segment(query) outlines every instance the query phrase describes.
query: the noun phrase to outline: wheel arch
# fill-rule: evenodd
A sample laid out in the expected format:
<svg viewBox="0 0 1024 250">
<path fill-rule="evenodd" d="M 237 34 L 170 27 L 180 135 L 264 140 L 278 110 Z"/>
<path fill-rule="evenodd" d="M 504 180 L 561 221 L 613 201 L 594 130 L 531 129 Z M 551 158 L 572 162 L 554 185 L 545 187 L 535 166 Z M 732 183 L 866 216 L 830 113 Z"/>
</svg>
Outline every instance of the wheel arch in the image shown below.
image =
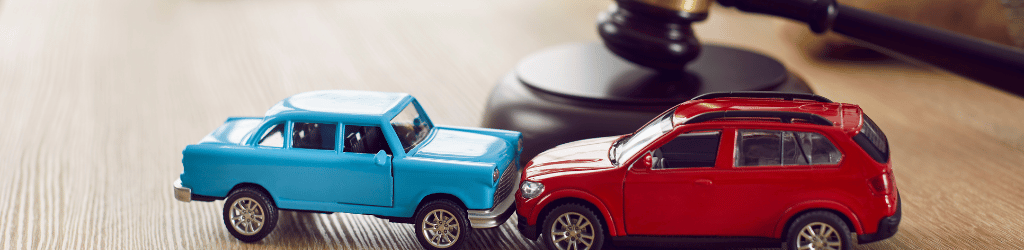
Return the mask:
<svg viewBox="0 0 1024 250">
<path fill-rule="evenodd" d="M 848 208 L 836 202 L 830 201 L 809 201 L 792 207 L 785 212 L 782 220 L 779 221 L 775 231 L 774 236 L 784 242 L 786 241 L 784 235 L 789 229 L 794 220 L 805 214 L 812 212 L 819 211 L 829 212 L 834 214 L 843 220 L 850 228 L 854 232 L 858 234 L 862 234 L 863 230 L 859 221 L 854 213 Z"/>
<path fill-rule="evenodd" d="M 543 221 L 545 216 L 558 206 L 569 203 L 579 203 L 584 206 L 597 212 L 601 215 L 600 219 L 607 233 L 611 236 L 618 236 L 616 224 L 605 204 L 598 198 L 588 193 L 578 190 L 561 190 L 552 193 L 542 199 L 537 205 L 540 209 L 533 209 L 531 217 L 536 219 L 535 225 L 540 226 Z"/>
<path fill-rule="evenodd" d="M 427 203 L 434 200 L 445 199 L 450 200 L 460 206 L 464 210 L 468 210 L 467 207 L 461 199 L 454 195 L 446 193 L 434 193 L 425 196 L 422 198 L 413 211 L 413 215 L 414 214 L 419 211 L 420 208 Z"/>
<path fill-rule="evenodd" d="M 275 207 L 278 202 L 274 196 L 265 188 L 261 185 L 255 183 L 247 182 L 243 182 L 233 186 L 228 192 L 227 195 L 223 198 L 227 199 L 228 196 L 236 190 L 243 188 L 251 188 L 256 189 L 262 192 L 266 195 L 270 197 L 271 201 L 275 203 Z"/>
</svg>

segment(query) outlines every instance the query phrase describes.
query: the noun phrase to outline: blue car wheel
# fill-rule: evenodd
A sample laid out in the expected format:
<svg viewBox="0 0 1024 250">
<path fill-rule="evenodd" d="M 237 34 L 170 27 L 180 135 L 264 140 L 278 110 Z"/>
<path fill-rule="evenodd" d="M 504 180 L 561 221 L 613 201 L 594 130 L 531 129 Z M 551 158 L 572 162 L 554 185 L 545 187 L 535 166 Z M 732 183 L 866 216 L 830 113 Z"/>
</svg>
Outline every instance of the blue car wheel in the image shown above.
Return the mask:
<svg viewBox="0 0 1024 250">
<path fill-rule="evenodd" d="M 278 212 L 271 198 L 259 189 L 244 187 L 231 192 L 225 201 L 223 216 L 224 223 L 230 233 L 238 239 L 244 242 L 253 242 L 261 240 L 275 228 L 277 222 Z"/>
<path fill-rule="evenodd" d="M 446 249 L 459 249 L 472 230 L 467 213 L 460 206 L 449 200 L 434 200 L 421 207 L 417 212 L 415 218 L 415 226 L 417 239 L 423 247 L 429 250 Z"/>
</svg>

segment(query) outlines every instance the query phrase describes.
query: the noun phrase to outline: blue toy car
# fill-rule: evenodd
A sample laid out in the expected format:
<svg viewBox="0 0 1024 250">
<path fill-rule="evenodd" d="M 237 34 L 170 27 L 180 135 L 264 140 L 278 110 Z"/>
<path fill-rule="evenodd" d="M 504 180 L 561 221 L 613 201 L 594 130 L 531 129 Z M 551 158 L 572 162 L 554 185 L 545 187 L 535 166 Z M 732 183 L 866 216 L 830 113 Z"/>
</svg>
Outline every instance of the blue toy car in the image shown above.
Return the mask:
<svg viewBox="0 0 1024 250">
<path fill-rule="evenodd" d="M 519 132 L 491 129 L 434 126 L 416 100 L 408 94 L 359 91 L 330 90 L 297 94 L 276 104 L 262 117 L 233 117 L 196 144 L 187 146 L 182 153 L 184 170 L 174 185 L 174 195 L 180 202 L 224 200 L 223 219 L 228 231 L 239 240 L 250 242 L 261 240 L 275 228 L 279 210 L 311 212 L 339 212 L 374 215 L 394 222 L 413 223 L 419 243 L 428 249 L 457 249 L 474 228 L 492 228 L 503 224 L 514 211 L 513 203 L 520 175 L 521 136 Z"/>
</svg>

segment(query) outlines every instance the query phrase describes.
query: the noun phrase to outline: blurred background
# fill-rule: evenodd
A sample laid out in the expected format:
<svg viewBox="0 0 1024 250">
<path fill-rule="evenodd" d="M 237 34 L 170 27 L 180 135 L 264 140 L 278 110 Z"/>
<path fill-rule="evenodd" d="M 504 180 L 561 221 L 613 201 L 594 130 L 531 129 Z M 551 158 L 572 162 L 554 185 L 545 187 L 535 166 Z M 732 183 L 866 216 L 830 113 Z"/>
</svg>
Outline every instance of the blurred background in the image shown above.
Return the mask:
<svg viewBox="0 0 1024 250">
<path fill-rule="evenodd" d="M 236 240 L 225 230 L 220 216 L 223 202 L 178 202 L 172 198 L 171 185 L 181 171 L 181 150 L 210 132 L 230 116 L 261 116 L 271 105 L 293 94 L 320 89 L 353 89 L 409 93 L 418 98 L 435 123 L 478 127 L 487 97 L 497 80 L 526 55 L 553 45 L 598 40 L 594 19 L 612 1 L 483 0 L 0 0 L 0 249 L 419 249 L 410 225 L 391 223 L 364 215 L 282 212 L 277 229 L 262 241 L 248 245 Z M 855 247 L 859 249 L 1024 249 L 1024 125 L 1024 99 L 927 66 L 908 63 L 865 50 L 839 36 L 811 36 L 804 24 L 714 6 L 709 19 L 694 26 L 703 43 L 725 44 L 756 51 L 778 59 L 819 94 L 836 101 L 860 104 L 889 136 L 896 178 L 904 203 L 904 216 L 898 234 L 889 240 Z M 962 33 L 997 43 L 1020 46 L 1021 18 L 1019 0 L 847 0 L 842 3 Z M 535 249 L 537 245 L 518 236 L 514 218 L 500 228 L 477 231 L 464 246 L 468 249 Z"/>
</svg>

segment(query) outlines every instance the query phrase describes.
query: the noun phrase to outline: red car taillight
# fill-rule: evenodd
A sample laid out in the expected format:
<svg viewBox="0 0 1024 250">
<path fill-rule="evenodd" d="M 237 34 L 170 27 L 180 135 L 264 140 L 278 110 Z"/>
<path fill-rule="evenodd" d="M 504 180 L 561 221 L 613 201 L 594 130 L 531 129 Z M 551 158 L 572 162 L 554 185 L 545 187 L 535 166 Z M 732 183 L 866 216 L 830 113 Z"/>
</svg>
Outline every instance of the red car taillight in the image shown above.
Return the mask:
<svg viewBox="0 0 1024 250">
<path fill-rule="evenodd" d="M 875 194 L 880 195 L 890 195 L 895 188 L 894 185 L 894 176 L 891 170 L 890 170 L 868 180 L 868 182 Z"/>
</svg>

